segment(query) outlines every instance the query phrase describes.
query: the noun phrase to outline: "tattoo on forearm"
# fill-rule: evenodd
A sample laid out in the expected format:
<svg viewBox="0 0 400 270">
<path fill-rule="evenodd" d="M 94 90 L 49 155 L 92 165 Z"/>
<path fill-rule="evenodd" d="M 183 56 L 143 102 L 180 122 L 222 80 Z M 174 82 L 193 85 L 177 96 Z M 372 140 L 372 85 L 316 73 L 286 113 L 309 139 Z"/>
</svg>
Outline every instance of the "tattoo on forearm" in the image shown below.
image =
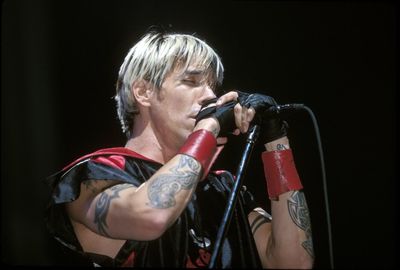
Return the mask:
<svg viewBox="0 0 400 270">
<path fill-rule="evenodd" d="M 261 215 L 260 215 L 256 217 L 253 221 L 250 226 L 251 228 L 252 234 L 254 235 L 258 228 L 263 224 L 264 224 L 268 222 L 270 222 L 270 220 L 265 217 Z"/>
<path fill-rule="evenodd" d="M 293 222 L 300 228 L 305 231 L 306 239 L 302 244 L 303 248 L 314 258 L 313 244 L 312 240 L 311 225 L 308 208 L 305 198 L 304 193 L 300 191 L 294 191 L 291 196 L 288 200 L 288 208 L 289 214 Z"/>
<path fill-rule="evenodd" d="M 196 186 L 197 181 L 201 167 L 193 158 L 185 155 L 181 155 L 179 161 L 178 165 L 171 168 L 169 173 L 160 175 L 151 180 L 148 187 L 148 194 L 149 202 L 152 207 L 161 209 L 166 208 L 173 207 L 176 203 L 175 197 L 177 193 L 183 189 L 186 190 L 190 190 Z"/>
<path fill-rule="evenodd" d="M 106 220 L 109 208 L 112 200 L 116 198 L 119 198 L 119 192 L 125 189 L 130 188 L 133 186 L 130 184 L 119 184 L 121 185 L 116 185 L 110 188 L 109 189 L 108 191 L 104 191 L 100 196 L 96 203 L 95 208 L 95 213 L 94 222 L 97 226 L 98 232 L 103 235 L 109 237 L 109 235 L 107 231 L 107 225 Z"/>
<path fill-rule="evenodd" d="M 211 134 L 212 132 L 214 136 L 217 137 L 219 133 L 218 129 L 217 128 L 213 128 L 211 131 Z"/>
<path fill-rule="evenodd" d="M 277 150 L 286 150 L 287 149 L 285 145 L 283 144 L 277 144 L 276 146 Z"/>
</svg>

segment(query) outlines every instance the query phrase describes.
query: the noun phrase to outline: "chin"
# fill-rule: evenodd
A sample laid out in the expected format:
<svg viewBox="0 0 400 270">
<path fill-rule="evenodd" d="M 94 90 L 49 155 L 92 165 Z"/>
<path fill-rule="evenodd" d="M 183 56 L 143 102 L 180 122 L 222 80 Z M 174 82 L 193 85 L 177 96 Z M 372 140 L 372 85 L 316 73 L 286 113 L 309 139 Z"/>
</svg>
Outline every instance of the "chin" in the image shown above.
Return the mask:
<svg viewBox="0 0 400 270">
<path fill-rule="evenodd" d="M 182 140 L 182 144 L 186 141 L 188 137 L 193 131 L 194 127 L 194 123 L 190 123 L 186 125 L 184 126 L 186 127 L 182 127 L 182 130 L 181 128 L 178 134 L 180 135 L 178 135 Z"/>
<path fill-rule="evenodd" d="M 193 129 L 189 130 L 187 130 L 182 133 L 184 140 L 185 140 L 185 142 L 188 137 L 193 131 Z"/>
</svg>

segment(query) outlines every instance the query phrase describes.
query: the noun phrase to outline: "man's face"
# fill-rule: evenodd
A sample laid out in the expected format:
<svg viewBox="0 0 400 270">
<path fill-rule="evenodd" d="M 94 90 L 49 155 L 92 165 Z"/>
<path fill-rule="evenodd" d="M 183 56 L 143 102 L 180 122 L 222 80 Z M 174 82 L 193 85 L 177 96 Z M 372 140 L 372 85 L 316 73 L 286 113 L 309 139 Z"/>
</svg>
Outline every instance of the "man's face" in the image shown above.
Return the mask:
<svg viewBox="0 0 400 270">
<path fill-rule="evenodd" d="M 214 98 L 215 94 L 207 82 L 204 70 L 195 66 L 190 66 L 183 72 L 182 68 L 177 68 L 166 77 L 159 91 L 155 94 L 150 111 L 150 115 L 155 129 L 158 134 L 162 136 L 161 140 L 168 144 L 168 147 L 179 149 L 193 129 L 195 125 L 195 118 L 199 111 L 204 101 Z"/>
</svg>

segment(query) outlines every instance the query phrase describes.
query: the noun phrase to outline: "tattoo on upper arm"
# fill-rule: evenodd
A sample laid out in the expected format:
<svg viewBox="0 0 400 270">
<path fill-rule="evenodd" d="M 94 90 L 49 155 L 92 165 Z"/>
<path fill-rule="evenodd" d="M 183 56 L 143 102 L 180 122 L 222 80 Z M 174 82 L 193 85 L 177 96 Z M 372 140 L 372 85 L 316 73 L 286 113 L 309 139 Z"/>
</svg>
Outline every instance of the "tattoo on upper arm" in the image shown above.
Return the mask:
<svg viewBox="0 0 400 270">
<path fill-rule="evenodd" d="M 263 224 L 270 222 L 270 219 L 268 219 L 264 216 L 262 215 L 258 215 L 252 222 L 250 226 L 251 228 L 252 234 L 254 235 L 258 228 Z"/>
<path fill-rule="evenodd" d="M 96 203 L 95 208 L 95 213 L 94 222 L 97 226 L 97 229 L 99 233 L 105 236 L 109 237 L 109 235 L 107 231 L 107 225 L 106 220 L 108 213 L 109 208 L 112 200 L 116 198 L 119 198 L 119 192 L 128 188 L 130 188 L 133 186 L 130 184 L 120 184 L 110 187 L 107 191 L 103 191 L 100 196 Z"/>
<path fill-rule="evenodd" d="M 314 258 L 313 244 L 312 240 L 311 225 L 308 207 L 305 198 L 304 193 L 300 191 L 294 191 L 291 196 L 288 200 L 288 208 L 289 214 L 293 222 L 300 228 L 305 231 L 306 239 L 302 244 L 303 248 Z"/>
<path fill-rule="evenodd" d="M 177 193 L 183 189 L 187 190 L 191 189 L 195 187 L 198 179 L 201 168 L 200 164 L 191 157 L 185 155 L 181 155 L 179 161 L 178 165 L 171 168 L 169 173 L 163 174 L 156 177 L 149 182 L 148 191 L 148 197 L 150 201 L 150 205 L 155 208 L 167 208 L 172 207 L 176 204 L 175 197 Z"/>
</svg>

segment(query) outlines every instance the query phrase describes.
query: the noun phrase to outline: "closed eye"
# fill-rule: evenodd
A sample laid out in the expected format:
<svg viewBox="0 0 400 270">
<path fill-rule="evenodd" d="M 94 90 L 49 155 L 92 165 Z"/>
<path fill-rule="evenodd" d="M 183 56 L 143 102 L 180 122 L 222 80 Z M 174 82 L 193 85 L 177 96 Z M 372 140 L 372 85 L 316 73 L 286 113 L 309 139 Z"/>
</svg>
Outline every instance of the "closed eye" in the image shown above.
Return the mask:
<svg viewBox="0 0 400 270">
<path fill-rule="evenodd" d="M 197 86 L 201 84 L 200 81 L 193 79 L 184 79 L 181 81 L 185 84 L 192 86 Z"/>
</svg>

